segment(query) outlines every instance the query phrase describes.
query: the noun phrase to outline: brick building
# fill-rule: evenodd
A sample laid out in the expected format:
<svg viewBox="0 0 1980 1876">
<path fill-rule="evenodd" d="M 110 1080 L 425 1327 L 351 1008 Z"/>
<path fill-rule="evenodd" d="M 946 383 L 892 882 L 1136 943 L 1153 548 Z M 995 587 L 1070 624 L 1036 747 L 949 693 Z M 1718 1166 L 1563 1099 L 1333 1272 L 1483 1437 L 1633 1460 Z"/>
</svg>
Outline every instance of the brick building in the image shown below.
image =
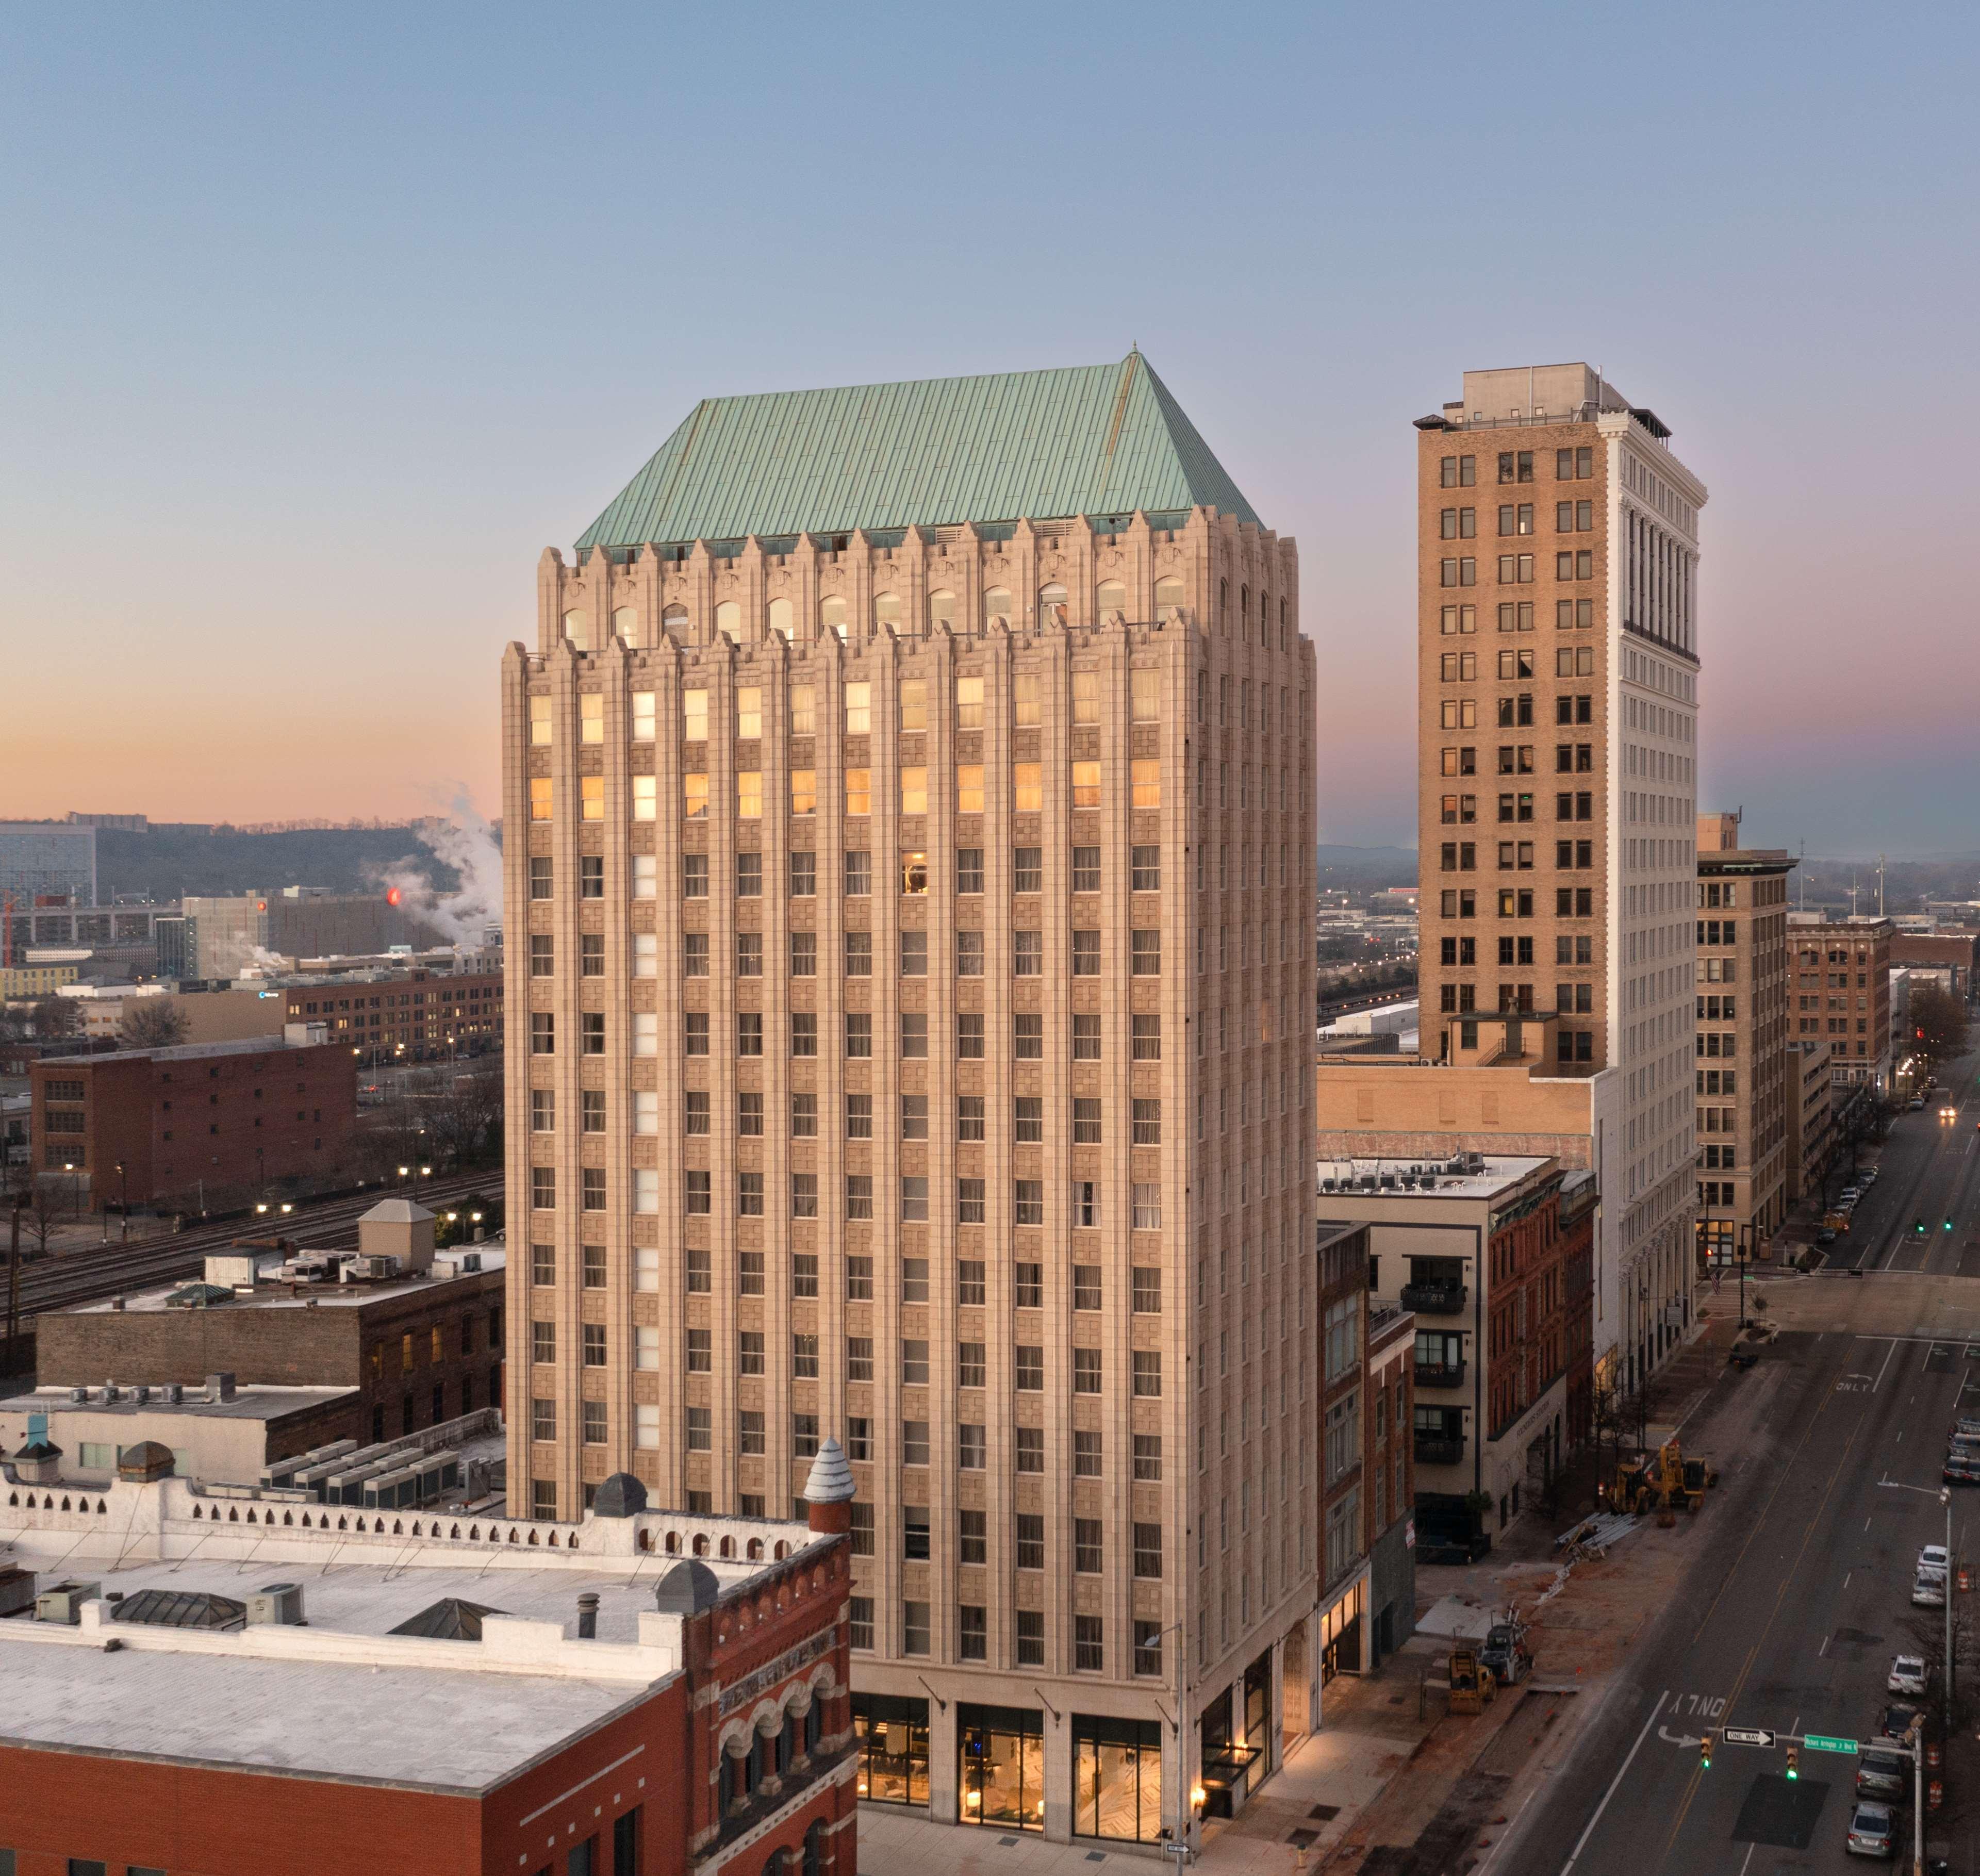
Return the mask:
<svg viewBox="0 0 1980 1876">
<path fill-rule="evenodd" d="M 503 975 L 500 967 L 457 972 L 422 969 L 396 972 L 328 973 L 305 983 L 287 977 L 281 983 L 288 1022 L 321 1023 L 329 1040 L 360 1051 L 364 1065 L 463 1056 L 502 1047 Z"/>
<path fill-rule="evenodd" d="M 1324 1707 L 1325 1685 L 1342 1669 L 1357 1672 L 1364 1665 L 1367 1578 L 1367 1479 L 1364 1421 L 1368 1412 L 1365 1352 L 1369 1302 L 1369 1239 L 1366 1225 L 1323 1219 L 1316 1224 L 1317 1321 L 1321 1359 L 1317 1442 L 1321 1534 L 1316 1586 L 1318 1608 L 1314 1632 L 1321 1699 Z"/>
<path fill-rule="evenodd" d="M 1392 1304 L 1374 1304 L 1370 1307 L 1367 1329 L 1364 1434 L 1365 1524 L 1369 1560 L 1364 1649 L 1365 1666 L 1376 1667 L 1414 1633 L 1415 1608 L 1414 1382 L 1416 1319 L 1413 1312 Z"/>
<path fill-rule="evenodd" d="M 170 1203 L 216 1209 L 274 1188 L 304 1193 L 332 1182 L 349 1160 L 355 1123 L 355 1067 L 349 1049 L 324 1042 L 320 1032 L 291 1026 L 284 1036 L 38 1060 L 30 1071 L 38 1164 L 44 1176 L 72 1178 L 90 1202 Z"/>
<path fill-rule="evenodd" d="M 1786 879 L 1797 862 L 1783 850 L 1744 850 L 1739 846 L 1739 814 L 1703 814 L 1697 818 L 1696 1097 L 1699 1213 L 1696 1229 L 1700 1269 L 1729 1265 L 1742 1244 L 1750 1259 L 1772 1259 L 1771 1239 L 1784 1220 L 1789 1201 L 1789 1106 L 1799 1098 L 1789 1053 L 1791 1029 Z"/>
<path fill-rule="evenodd" d="M 161 1388 L 227 1372 L 243 1382 L 354 1389 L 352 1432 L 370 1441 L 408 1433 L 503 1403 L 504 1247 L 497 1243 L 434 1252 L 434 1214 L 403 1198 L 383 1201 L 359 1222 L 356 1253 L 399 1258 L 400 1276 L 354 1282 L 340 1280 L 337 1263 L 319 1248 L 304 1253 L 251 1246 L 208 1257 L 203 1283 L 174 1285 L 38 1316 L 37 1379 L 43 1387 L 98 1383 L 107 1375 Z"/>
<path fill-rule="evenodd" d="M 440 1876 L 848 1876 L 856 1867 L 854 1741 L 847 1671 L 845 1472 L 835 1443 L 822 1452 L 805 1523 L 686 1519 L 649 1510 L 636 1480 L 617 1479 L 581 1525 L 331 1510 L 295 1492 L 223 1498 L 158 1471 L 158 1449 L 135 1447 L 108 1488 L 83 1495 L 0 1475 L 0 1536 L 42 1594 L 34 1617 L 0 1622 L 0 1682 L 7 1688 L 6 1743 L 0 1746 L 0 1862 L 16 1876 L 72 1876 L 78 1869 L 201 1871 L 210 1876 L 313 1876 L 330 1867 Z"/>
<path fill-rule="evenodd" d="M 1973 994 L 1975 966 L 1980 960 L 1980 932 L 1943 930 L 1932 933 L 1895 931 L 1890 944 L 1890 964 L 1893 969 L 1914 967 L 1948 973 L 1947 989 L 1960 1002 L 1967 1002 Z"/>
<path fill-rule="evenodd" d="M 1831 1082 L 1831 1047 L 1826 1039 L 1810 1038 L 1792 1040 L 1789 1046 L 1790 1093 L 1788 1169 L 1789 1202 L 1822 1191 L 1824 1176 L 1835 1152 L 1836 1135 Z"/>
<path fill-rule="evenodd" d="M 1892 1075 L 1889 971 L 1895 929 L 1887 919 L 1856 916 L 1830 922 L 1818 913 L 1789 913 L 1788 939 L 1792 956 L 1794 1033 L 1799 1039 L 1821 1036 L 1830 1044 L 1832 1079 L 1840 1087 L 1863 1083 L 1888 1093 Z"/>
<path fill-rule="evenodd" d="M 1546 1157 L 1467 1155 L 1451 1160 L 1413 1163 L 1363 1159 L 1320 1163 L 1318 1203 L 1324 1212 L 1367 1226 L 1370 1296 L 1415 1313 L 1413 1422 L 1417 1525 L 1434 1550 L 1479 1555 L 1489 1548 L 1491 1519 L 1500 1529 L 1549 1482 L 1564 1455 L 1586 1435 L 1591 1394 L 1589 1332 L 1593 1180 Z"/>
<path fill-rule="evenodd" d="M 1312 883 L 1313 647 L 1299 634 L 1294 547 L 1265 527 L 1138 353 L 1116 365 L 705 402 L 577 544 L 540 562 L 537 642 L 510 647 L 503 671 L 511 1236 L 512 1478 L 547 1513 L 614 1469 L 709 1508 L 776 1508 L 789 1498 L 822 1424 L 844 1425 L 857 1486 L 853 1635 L 862 1722 L 886 1739 L 869 1794 L 964 1824 L 1149 1841 L 1190 1828 L 1185 1794 L 1261 1701 L 1267 1715 L 1234 1804 L 1274 1768 L 1278 1723 L 1311 1724 L 1284 1662 L 1305 1647 L 1317 1545 L 1312 1498 L 1277 1482 L 1310 1475 L 1316 1402 L 1306 1066 Z"/>
</svg>

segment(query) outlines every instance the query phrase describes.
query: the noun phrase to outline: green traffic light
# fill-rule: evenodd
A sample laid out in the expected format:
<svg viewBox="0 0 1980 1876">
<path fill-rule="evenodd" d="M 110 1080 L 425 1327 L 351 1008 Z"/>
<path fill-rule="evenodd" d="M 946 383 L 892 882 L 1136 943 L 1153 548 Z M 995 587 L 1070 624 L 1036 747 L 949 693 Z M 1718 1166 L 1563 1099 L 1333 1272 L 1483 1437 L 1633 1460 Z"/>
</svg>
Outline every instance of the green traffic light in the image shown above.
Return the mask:
<svg viewBox="0 0 1980 1876">
<path fill-rule="evenodd" d="M 1954 1229 L 1954 1220 L 1948 1216 L 1944 1222 L 1944 1229 L 1948 1231 Z"/>
</svg>

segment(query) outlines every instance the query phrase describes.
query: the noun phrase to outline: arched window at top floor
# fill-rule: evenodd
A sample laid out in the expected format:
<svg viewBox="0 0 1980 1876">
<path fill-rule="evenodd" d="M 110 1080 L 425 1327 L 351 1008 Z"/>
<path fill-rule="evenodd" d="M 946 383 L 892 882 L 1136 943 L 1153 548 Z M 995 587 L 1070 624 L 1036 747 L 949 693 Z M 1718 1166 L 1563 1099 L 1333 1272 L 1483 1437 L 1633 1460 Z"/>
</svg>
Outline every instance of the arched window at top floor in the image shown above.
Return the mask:
<svg viewBox="0 0 1980 1876">
<path fill-rule="evenodd" d="M 902 604 L 899 596 L 892 593 L 876 594 L 873 601 L 873 630 L 877 634 L 885 629 L 891 628 L 898 636 L 903 624 Z"/>
<path fill-rule="evenodd" d="M 588 612 L 582 610 L 573 610 L 564 612 L 562 620 L 563 636 L 579 651 L 590 650 L 589 637 L 590 622 Z"/>
<path fill-rule="evenodd" d="M 795 614 L 792 602 L 787 598 L 779 597 L 769 601 L 767 610 L 767 630 L 789 643 L 795 638 Z"/>
<path fill-rule="evenodd" d="M 1009 589 L 993 586 L 985 590 L 983 596 L 982 611 L 986 630 L 1000 623 L 1008 628 L 1012 620 L 1014 604 L 1013 594 Z"/>
<path fill-rule="evenodd" d="M 1041 587 L 1038 596 L 1038 623 L 1041 627 L 1063 627 L 1069 623 L 1068 590 L 1061 584 L 1052 582 Z"/>
<path fill-rule="evenodd" d="M 1095 590 L 1095 614 L 1097 622 L 1104 624 L 1111 623 L 1117 613 L 1125 620 L 1128 600 L 1125 584 L 1117 580 L 1098 583 Z"/>
<path fill-rule="evenodd" d="M 842 642 L 848 637 L 849 604 L 843 597 L 834 595 L 823 598 L 819 605 L 819 636 L 835 636 Z"/>
<path fill-rule="evenodd" d="M 1181 577 L 1167 576 L 1155 581 L 1154 590 L 1155 617 L 1165 621 L 1185 604 L 1186 584 Z"/>
<path fill-rule="evenodd" d="M 959 628 L 957 611 L 958 602 L 955 593 L 946 589 L 939 589 L 929 594 L 928 611 L 931 631 L 945 627 L 954 631 Z"/>
<path fill-rule="evenodd" d="M 715 610 L 715 625 L 717 635 L 733 644 L 740 644 L 742 638 L 742 608 L 738 602 L 729 600 L 719 603 Z"/>
<path fill-rule="evenodd" d="M 629 647 L 636 648 L 640 643 L 638 615 L 635 607 L 628 606 L 616 608 L 612 615 L 613 633 Z"/>
</svg>

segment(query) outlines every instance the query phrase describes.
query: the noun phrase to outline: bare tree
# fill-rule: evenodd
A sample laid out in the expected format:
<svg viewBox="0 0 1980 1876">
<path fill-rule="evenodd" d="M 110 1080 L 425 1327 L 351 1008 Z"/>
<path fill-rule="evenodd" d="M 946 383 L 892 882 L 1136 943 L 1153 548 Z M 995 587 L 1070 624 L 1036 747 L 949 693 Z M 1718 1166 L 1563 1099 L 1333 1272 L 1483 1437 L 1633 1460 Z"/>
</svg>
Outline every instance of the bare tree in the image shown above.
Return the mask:
<svg viewBox="0 0 1980 1876">
<path fill-rule="evenodd" d="M 14 1202 L 18 1195 L 25 1193 L 28 1200 L 22 1211 L 22 1235 L 31 1240 L 38 1255 L 46 1256 L 50 1237 L 56 1225 L 78 1216 L 75 1187 L 69 1176 L 42 1173 L 29 1163 L 24 1161 L 6 1168 L 5 1188 L 8 1203 Z"/>
<path fill-rule="evenodd" d="M 42 1039 L 59 1039 L 75 1035 L 81 1028 L 81 1014 L 75 999 L 53 996 L 38 999 L 32 1006 L 35 1035 Z"/>
<path fill-rule="evenodd" d="M 130 999 L 126 1002 L 118 1026 L 118 1039 L 125 1046 L 136 1049 L 174 1046 L 184 1041 L 189 1026 L 185 1013 L 172 998 L 160 996 Z"/>
<path fill-rule="evenodd" d="M 1965 1010 L 1961 1001 L 1935 983 L 1927 982 L 1916 985 L 1910 991 L 1908 1019 L 1917 1049 L 1937 1064 L 1963 1053 L 1967 1047 L 1968 1026 Z"/>
</svg>

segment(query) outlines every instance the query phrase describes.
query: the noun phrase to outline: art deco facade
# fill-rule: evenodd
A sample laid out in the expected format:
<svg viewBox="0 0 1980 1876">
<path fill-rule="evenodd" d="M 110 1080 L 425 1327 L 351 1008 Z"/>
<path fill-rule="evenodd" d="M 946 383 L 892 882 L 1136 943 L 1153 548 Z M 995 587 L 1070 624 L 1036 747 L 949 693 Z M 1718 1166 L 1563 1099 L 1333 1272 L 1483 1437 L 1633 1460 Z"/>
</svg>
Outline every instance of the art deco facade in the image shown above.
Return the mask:
<svg viewBox="0 0 1980 1876">
<path fill-rule="evenodd" d="M 1419 421 L 1420 828 L 1424 870 L 1420 909 L 1424 1054 L 1457 1062 L 1477 1041 L 1480 1013 L 1557 1013 L 1552 1037 L 1562 1073 L 1625 1075 L 1618 1177 L 1603 1180 L 1608 1265 L 1617 1290 L 1620 1341 L 1635 1373 L 1653 1365 L 1681 1333 L 1689 1294 L 1694 1188 L 1693 1116 L 1697 517 L 1707 492 L 1670 451 L 1666 426 L 1581 364 L 1466 373 L 1463 399 Z"/>
<path fill-rule="evenodd" d="M 540 1514 L 575 1517 L 597 1480 L 625 1469 L 662 1498 L 716 1515 L 781 1515 L 826 1434 L 845 1441 L 855 1482 L 853 1632 L 862 1794 L 955 1821 L 1147 1840 L 1178 1825 L 1199 1773 L 1247 1791 L 1272 1765 L 1280 1721 L 1302 1730 L 1316 1538 L 1308 1494 L 1315 1399 L 1305 963 L 1312 893 L 1313 651 L 1298 634 L 1295 550 L 1264 528 L 1138 354 L 1116 367 L 703 403 L 566 560 L 543 556 L 537 642 L 503 662 L 511 1139 L 511 1494 Z"/>
<path fill-rule="evenodd" d="M 1791 1113 L 1800 1098 L 1789 1045 L 1787 876 L 1796 862 L 1783 850 L 1741 850 L 1737 813 L 1698 817 L 1695 1092 L 1698 1146 L 1699 1246 L 1702 1260 L 1726 1265 L 1745 1247 L 1749 1258 L 1766 1260 L 1790 1199 Z"/>
</svg>

